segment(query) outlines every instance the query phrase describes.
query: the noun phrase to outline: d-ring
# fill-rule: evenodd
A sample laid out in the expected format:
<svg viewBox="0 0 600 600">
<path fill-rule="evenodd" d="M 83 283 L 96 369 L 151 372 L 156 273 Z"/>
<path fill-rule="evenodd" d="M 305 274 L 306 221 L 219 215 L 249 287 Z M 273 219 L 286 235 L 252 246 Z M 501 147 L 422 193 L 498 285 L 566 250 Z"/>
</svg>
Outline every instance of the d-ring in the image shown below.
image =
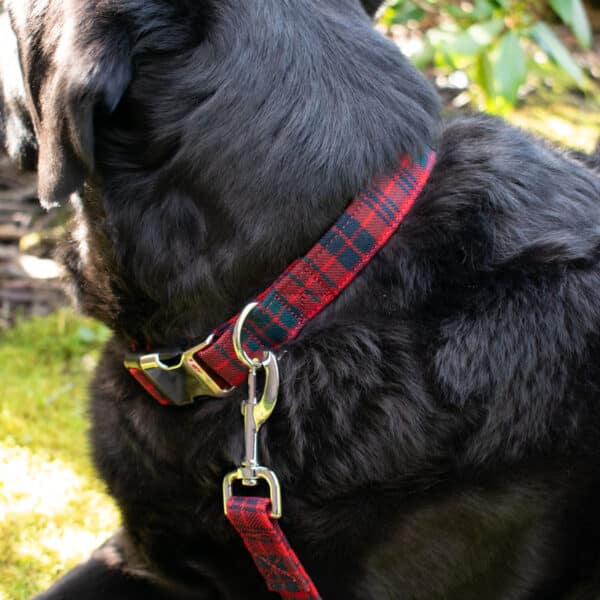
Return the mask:
<svg viewBox="0 0 600 600">
<path fill-rule="evenodd" d="M 245 307 L 241 312 L 235 324 L 233 332 L 233 346 L 238 360 L 250 369 L 255 369 L 263 365 L 266 359 L 267 361 L 268 359 L 266 351 L 262 360 L 256 358 L 252 358 L 248 355 L 243 347 L 242 340 L 242 332 L 246 321 L 254 309 L 258 306 L 258 302 L 252 302 Z"/>
</svg>

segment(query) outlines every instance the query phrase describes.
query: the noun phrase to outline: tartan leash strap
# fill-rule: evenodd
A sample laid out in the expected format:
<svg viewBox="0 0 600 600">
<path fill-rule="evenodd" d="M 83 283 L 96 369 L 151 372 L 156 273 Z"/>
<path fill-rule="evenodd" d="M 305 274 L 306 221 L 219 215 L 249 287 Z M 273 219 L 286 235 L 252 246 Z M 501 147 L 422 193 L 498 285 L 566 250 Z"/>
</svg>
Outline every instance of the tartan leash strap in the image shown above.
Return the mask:
<svg viewBox="0 0 600 600">
<path fill-rule="evenodd" d="M 257 306 L 246 323 L 242 339 L 245 349 L 255 356 L 266 350 L 273 350 L 297 337 L 304 325 L 334 300 L 354 279 L 386 243 L 399 226 L 426 184 L 437 157 L 433 150 L 427 149 L 418 161 L 405 156 L 394 174 L 377 178 L 369 188 L 352 201 L 338 220 L 305 256 L 294 261 L 275 281 L 255 299 Z M 140 384 L 161 404 L 185 404 L 193 401 L 193 395 L 223 396 L 246 380 L 247 370 L 237 357 L 233 347 L 233 329 L 239 315 L 236 315 L 212 334 L 206 342 L 182 355 L 181 364 L 192 378 L 203 379 L 202 387 L 186 387 L 187 392 L 170 393 L 170 387 L 162 385 L 157 375 L 164 379 L 166 372 L 175 369 L 161 364 L 157 354 L 153 354 L 149 370 L 140 365 L 139 354 L 134 361 L 126 360 L 125 365 Z"/>
<path fill-rule="evenodd" d="M 270 517 L 270 502 L 269 498 L 233 496 L 227 503 L 227 517 L 242 538 L 246 547 L 252 556 L 257 567 L 266 582 L 269 591 L 277 593 L 285 600 L 315 600 L 320 598 L 318 591 L 285 537 L 277 521 Z"/>
</svg>

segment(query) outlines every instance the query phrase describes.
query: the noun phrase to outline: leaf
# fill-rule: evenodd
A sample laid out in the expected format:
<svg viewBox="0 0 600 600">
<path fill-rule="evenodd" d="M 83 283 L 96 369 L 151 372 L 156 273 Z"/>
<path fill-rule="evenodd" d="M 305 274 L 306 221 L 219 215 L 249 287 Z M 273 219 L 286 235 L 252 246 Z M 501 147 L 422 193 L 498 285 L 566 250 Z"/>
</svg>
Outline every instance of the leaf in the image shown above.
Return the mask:
<svg viewBox="0 0 600 600">
<path fill-rule="evenodd" d="M 526 57 L 519 37 L 514 31 L 509 31 L 502 38 L 500 42 L 499 51 L 491 56 L 491 62 L 493 66 L 494 81 L 494 85 L 496 93 L 506 99 L 510 104 L 514 104 L 517 99 L 520 86 L 526 81 L 527 69 Z"/>
<path fill-rule="evenodd" d="M 590 48 L 592 43 L 592 29 L 582 0 L 549 0 L 552 7 L 565 24 L 569 25 L 583 47 Z"/>
<path fill-rule="evenodd" d="M 573 21 L 573 0 L 549 0 L 549 4 L 562 20 L 565 24 L 571 25 Z"/>
<path fill-rule="evenodd" d="M 476 70 L 476 76 L 475 80 L 482 89 L 487 99 L 491 98 L 495 96 L 495 90 L 493 72 L 493 67 L 487 53 L 481 53 L 478 59 Z"/>
<path fill-rule="evenodd" d="M 592 45 L 592 29 L 584 6 L 581 0 L 573 0 L 573 14 L 572 29 L 582 46 L 589 49 Z"/>
<path fill-rule="evenodd" d="M 479 53 L 482 47 L 482 45 L 475 40 L 470 34 L 469 31 L 465 31 L 458 34 L 452 38 L 447 40 L 446 46 L 446 50 L 454 55 L 465 56 L 473 56 Z"/>
<path fill-rule="evenodd" d="M 482 21 L 491 17 L 494 13 L 495 7 L 493 0 L 475 0 L 473 12 L 471 14 L 473 19 L 475 19 L 478 21 Z"/>
<path fill-rule="evenodd" d="M 467 30 L 473 39 L 482 46 L 487 46 L 491 44 L 496 37 L 504 29 L 505 25 L 504 19 L 500 18 L 497 18 L 490 21 L 473 25 Z"/>
<path fill-rule="evenodd" d="M 583 86 L 585 82 L 585 78 L 583 72 L 574 60 L 569 52 L 550 28 L 545 23 L 537 23 L 530 31 L 532 37 L 549 56 L 553 60 L 567 73 L 576 81 L 579 86 Z"/>
<path fill-rule="evenodd" d="M 500 32 L 504 29 L 504 21 L 501 19 L 494 19 L 494 20 L 479 24 L 473 25 L 464 31 L 451 32 L 438 30 L 430 31 L 429 36 L 433 46 L 453 56 L 474 56 L 478 54 L 485 48 L 491 45 Z"/>
<path fill-rule="evenodd" d="M 380 19 L 385 25 L 389 26 L 393 24 L 404 23 L 414 20 L 419 21 L 426 15 L 425 11 L 410 0 L 401 0 L 403 1 L 393 3 L 392 5 L 385 9 Z"/>
</svg>

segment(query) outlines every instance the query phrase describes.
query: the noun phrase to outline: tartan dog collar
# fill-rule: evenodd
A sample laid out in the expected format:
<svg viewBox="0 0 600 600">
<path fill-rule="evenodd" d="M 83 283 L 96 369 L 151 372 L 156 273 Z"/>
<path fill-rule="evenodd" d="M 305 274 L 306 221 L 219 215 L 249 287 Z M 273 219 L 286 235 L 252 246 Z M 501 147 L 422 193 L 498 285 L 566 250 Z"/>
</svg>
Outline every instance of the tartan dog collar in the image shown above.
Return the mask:
<svg viewBox="0 0 600 600">
<path fill-rule="evenodd" d="M 275 281 L 254 300 L 258 304 L 246 324 L 242 340 L 245 349 L 250 355 L 259 356 L 263 351 L 274 350 L 296 338 L 306 323 L 318 314 L 346 288 L 386 243 L 399 226 L 424 187 L 435 164 L 436 154 L 428 148 L 417 161 L 405 156 L 394 174 L 375 179 L 371 187 L 355 198 L 337 221 L 304 257 L 296 259 Z M 247 368 L 239 361 L 233 346 L 233 330 L 239 315 L 235 315 L 232 319 L 214 331 L 205 342 L 183 352 L 156 352 L 148 354 L 127 354 L 125 367 L 153 398 L 163 405 L 185 405 L 202 396 L 223 397 L 247 379 Z"/>
</svg>

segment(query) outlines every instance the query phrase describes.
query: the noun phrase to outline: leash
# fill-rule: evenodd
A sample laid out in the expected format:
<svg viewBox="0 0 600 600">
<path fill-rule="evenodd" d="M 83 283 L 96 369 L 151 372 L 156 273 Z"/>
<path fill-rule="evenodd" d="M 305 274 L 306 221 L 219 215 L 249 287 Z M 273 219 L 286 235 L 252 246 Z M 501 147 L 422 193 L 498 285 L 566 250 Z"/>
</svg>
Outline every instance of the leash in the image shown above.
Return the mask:
<svg viewBox="0 0 600 600">
<path fill-rule="evenodd" d="M 267 584 L 269 591 L 277 593 L 285 600 L 291 599 L 308 600 L 320 598 L 318 591 L 286 539 L 276 520 L 270 517 L 270 501 L 264 498 L 252 497 L 232 497 L 227 504 L 227 517 L 242 538 L 258 569 Z"/>
<path fill-rule="evenodd" d="M 315 586 L 285 537 L 277 521 L 282 515 L 280 484 L 275 473 L 259 464 L 258 457 L 258 434 L 261 427 L 271 415 L 276 405 L 279 386 L 279 372 L 276 356 L 271 352 L 265 352 L 262 361 L 247 355 L 242 344 L 242 332 L 247 319 L 258 304 L 253 302 L 244 309 L 234 327 L 232 342 L 238 360 L 248 368 L 248 399 L 243 403 L 245 455 L 240 467 L 225 477 L 223 483 L 223 498 L 225 514 L 241 537 L 270 591 L 278 593 L 285 600 L 299 599 L 308 600 L 320 598 Z M 235 496 L 233 488 L 236 481 L 247 487 L 255 487 L 261 479 L 268 484 L 270 498 Z M 261 399 L 257 395 L 257 378 L 259 370 L 263 372 L 264 381 Z"/>
<path fill-rule="evenodd" d="M 286 539 L 277 521 L 282 515 L 281 489 L 276 474 L 258 462 L 258 433 L 275 408 L 279 386 L 279 368 L 274 350 L 297 337 L 304 325 L 331 303 L 357 276 L 395 232 L 425 186 L 436 160 L 435 152 L 429 148 L 416 162 L 405 156 L 394 175 L 376 179 L 370 188 L 359 195 L 321 239 L 305 256 L 294 261 L 281 276 L 239 314 L 217 329 L 202 343 L 184 351 L 165 351 L 146 354 L 128 354 L 124 364 L 131 374 L 157 402 L 163 405 L 185 406 L 201 396 L 226 397 L 247 379 L 249 398 L 242 403 L 244 422 L 244 457 L 239 468 L 226 476 L 223 482 L 223 497 L 225 514 L 242 538 L 269 590 L 278 593 L 285 600 L 311 600 L 320 598 L 317 589 Z M 262 481 L 268 486 L 269 498 L 236 495 L 233 487 L 255 487 Z M 263 392 L 258 398 L 257 384 L 260 372 Z"/>
</svg>

